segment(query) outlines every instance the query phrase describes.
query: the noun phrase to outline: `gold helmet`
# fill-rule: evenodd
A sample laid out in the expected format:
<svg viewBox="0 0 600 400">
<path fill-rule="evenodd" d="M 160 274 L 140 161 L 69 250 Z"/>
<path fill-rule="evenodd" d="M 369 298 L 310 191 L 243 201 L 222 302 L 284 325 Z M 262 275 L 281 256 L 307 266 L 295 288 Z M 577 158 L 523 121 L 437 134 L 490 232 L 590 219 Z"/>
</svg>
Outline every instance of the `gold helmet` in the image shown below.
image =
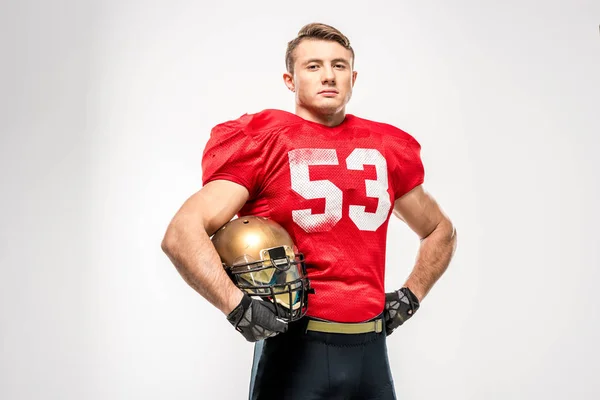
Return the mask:
<svg viewBox="0 0 600 400">
<path fill-rule="evenodd" d="M 308 303 L 307 295 L 311 291 L 306 272 L 303 254 L 298 252 L 294 243 L 287 231 L 277 223 L 267 218 L 254 216 L 245 216 L 230 221 L 216 232 L 211 239 L 213 244 L 219 255 L 224 267 L 236 286 L 251 296 L 275 303 L 278 317 L 288 321 L 294 321 L 305 315 Z"/>
</svg>

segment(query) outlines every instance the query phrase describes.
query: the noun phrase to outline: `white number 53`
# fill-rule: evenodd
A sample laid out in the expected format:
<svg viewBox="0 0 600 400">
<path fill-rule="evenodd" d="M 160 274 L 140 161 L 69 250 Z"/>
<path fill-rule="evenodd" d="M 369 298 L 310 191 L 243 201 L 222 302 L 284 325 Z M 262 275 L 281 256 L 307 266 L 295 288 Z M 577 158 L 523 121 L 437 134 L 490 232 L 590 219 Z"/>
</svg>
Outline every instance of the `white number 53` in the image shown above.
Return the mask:
<svg viewBox="0 0 600 400">
<path fill-rule="evenodd" d="M 292 210 L 292 220 L 307 232 L 321 232 L 330 230 L 342 217 L 343 194 L 341 189 L 328 180 L 319 180 L 311 181 L 309 175 L 309 165 L 339 165 L 336 149 L 298 149 L 288 152 L 292 189 L 306 199 L 325 198 L 325 209 L 323 214 L 312 213 L 312 209 Z M 387 164 L 385 159 L 377 149 L 356 148 L 346 159 L 346 166 L 348 170 L 363 170 L 365 165 L 375 165 L 377 180 L 365 180 L 366 196 L 378 199 L 378 206 L 374 213 L 364 211 L 366 206 L 349 205 L 349 217 L 360 230 L 367 231 L 376 231 L 386 220 L 391 204 L 388 192 Z"/>
</svg>

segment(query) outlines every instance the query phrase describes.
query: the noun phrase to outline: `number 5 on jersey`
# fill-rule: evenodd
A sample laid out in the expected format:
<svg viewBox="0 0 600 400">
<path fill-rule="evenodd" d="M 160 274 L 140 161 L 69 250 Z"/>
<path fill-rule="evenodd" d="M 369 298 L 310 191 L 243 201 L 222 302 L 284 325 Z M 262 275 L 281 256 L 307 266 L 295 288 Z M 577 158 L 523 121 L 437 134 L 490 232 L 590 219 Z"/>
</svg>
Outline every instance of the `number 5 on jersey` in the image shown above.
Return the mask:
<svg viewBox="0 0 600 400">
<path fill-rule="evenodd" d="M 307 232 L 322 232 L 330 230 L 342 217 L 343 191 L 329 180 L 310 180 L 309 171 L 309 165 L 339 165 L 336 149 L 297 149 L 288 152 L 291 181 L 291 188 L 305 199 L 325 198 L 325 209 L 323 214 L 314 214 L 311 209 L 293 210 L 292 215 L 293 221 Z M 365 165 L 375 165 L 377 180 L 365 180 L 366 197 L 378 198 L 377 210 L 373 213 L 365 211 L 365 206 L 355 205 L 349 205 L 349 217 L 360 230 L 367 231 L 375 231 L 386 221 L 391 205 L 388 190 L 387 162 L 378 150 L 372 149 L 356 148 L 346 159 L 346 166 L 348 170 L 363 170 Z"/>
</svg>

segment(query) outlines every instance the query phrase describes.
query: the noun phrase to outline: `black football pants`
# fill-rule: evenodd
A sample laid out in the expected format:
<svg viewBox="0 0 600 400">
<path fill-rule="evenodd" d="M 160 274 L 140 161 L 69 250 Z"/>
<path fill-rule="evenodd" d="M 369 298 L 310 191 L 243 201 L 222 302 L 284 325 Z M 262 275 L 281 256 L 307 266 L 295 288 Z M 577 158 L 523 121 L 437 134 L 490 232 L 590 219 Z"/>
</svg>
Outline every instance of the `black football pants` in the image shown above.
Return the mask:
<svg viewBox="0 0 600 400">
<path fill-rule="evenodd" d="M 396 400 L 395 392 L 387 355 L 385 328 L 381 333 L 350 334 L 328 333 L 306 331 L 307 317 L 300 321 L 291 323 L 287 332 L 260 342 L 256 343 L 250 385 L 250 400 L 315 400 L 319 399 L 336 400 Z"/>
</svg>

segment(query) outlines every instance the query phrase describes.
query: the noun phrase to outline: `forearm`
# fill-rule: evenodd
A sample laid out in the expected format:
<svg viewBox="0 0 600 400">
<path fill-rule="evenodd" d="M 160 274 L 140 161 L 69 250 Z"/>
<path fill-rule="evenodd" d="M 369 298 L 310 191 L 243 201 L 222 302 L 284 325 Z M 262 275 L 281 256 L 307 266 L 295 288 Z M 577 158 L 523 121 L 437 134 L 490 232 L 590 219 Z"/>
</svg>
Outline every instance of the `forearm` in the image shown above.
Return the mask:
<svg viewBox="0 0 600 400">
<path fill-rule="evenodd" d="M 448 219 L 444 219 L 438 225 L 434 231 L 421 241 L 415 265 L 404 286 L 409 287 L 421 302 L 436 282 L 446 270 L 450 262 L 456 248 L 457 238 L 455 228 Z"/>
<path fill-rule="evenodd" d="M 202 296 L 225 314 L 229 314 L 239 303 L 243 295 L 240 289 L 235 286 L 224 270 L 221 263 L 220 258 L 213 245 L 201 222 L 197 220 L 193 223 L 188 221 L 179 223 L 172 223 L 168 230 L 162 243 L 162 248 L 185 281 Z"/>
</svg>

